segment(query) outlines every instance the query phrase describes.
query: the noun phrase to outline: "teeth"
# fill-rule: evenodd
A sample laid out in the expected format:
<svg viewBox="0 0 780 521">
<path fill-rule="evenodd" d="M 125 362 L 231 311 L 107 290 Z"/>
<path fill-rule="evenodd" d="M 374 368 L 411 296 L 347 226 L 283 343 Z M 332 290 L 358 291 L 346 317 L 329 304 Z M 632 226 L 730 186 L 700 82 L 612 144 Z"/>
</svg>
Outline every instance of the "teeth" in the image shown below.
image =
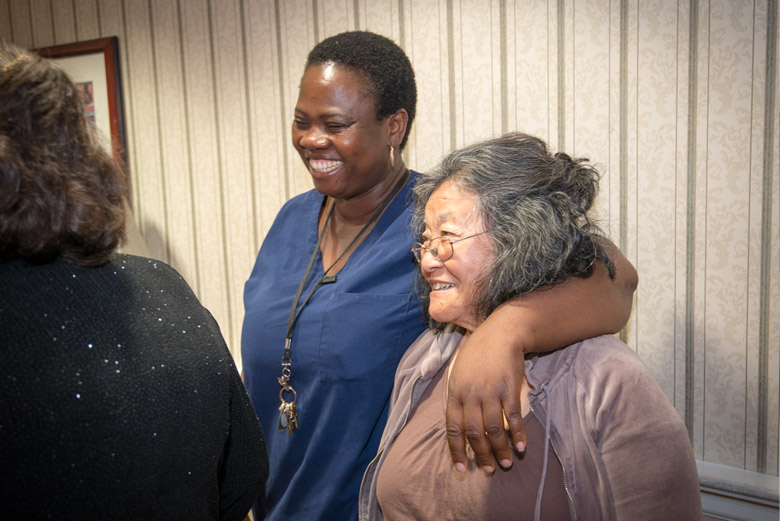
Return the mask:
<svg viewBox="0 0 780 521">
<path fill-rule="evenodd" d="M 309 163 L 312 169 L 321 172 L 325 172 L 333 169 L 339 166 L 343 163 L 342 161 L 324 160 L 320 160 L 310 159 Z"/>
<path fill-rule="evenodd" d="M 447 289 L 455 286 L 453 285 L 455 284 L 450 284 L 437 282 L 432 285 L 432 289 L 435 290 L 440 290 Z"/>
</svg>

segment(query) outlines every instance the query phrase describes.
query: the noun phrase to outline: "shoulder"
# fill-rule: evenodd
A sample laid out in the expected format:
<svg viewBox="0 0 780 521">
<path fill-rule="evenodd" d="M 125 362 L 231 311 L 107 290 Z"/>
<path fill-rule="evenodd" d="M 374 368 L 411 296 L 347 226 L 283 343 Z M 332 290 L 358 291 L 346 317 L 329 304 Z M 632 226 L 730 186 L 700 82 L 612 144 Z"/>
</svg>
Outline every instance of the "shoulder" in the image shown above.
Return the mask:
<svg viewBox="0 0 780 521">
<path fill-rule="evenodd" d="M 420 362 L 428 353 L 435 339 L 435 334 L 429 329 L 425 329 L 405 351 L 397 367 L 397 373 L 402 374 L 419 367 Z"/>
<path fill-rule="evenodd" d="M 544 353 L 532 357 L 526 362 L 531 371 L 535 381 L 534 385 L 541 385 L 545 380 L 550 380 L 554 383 L 558 380 L 573 376 L 579 380 L 597 380 L 617 370 L 628 368 L 642 371 L 645 367 L 635 353 L 624 343 L 612 335 L 603 335 L 584 340 L 549 353 Z"/>
<path fill-rule="evenodd" d="M 585 340 L 569 347 L 572 357 L 572 365 L 578 375 L 586 375 L 603 376 L 608 374 L 619 377 L 636 373 L 649 373 L 643 362 L 631 348 L 613 335 L 604 335 Z"/>
<path fill-rule="evenodd" d="M 604 335 L 585 340 L 549 354 L 540 356 L 533 369 L 535 379 L 548 380 L 554 386 L 560 383 L 568 386 L 574 383 L 588 398 L 591 405 L 598 403 L 604 405 L 614 400 L 623 401 L 631 401 L 664 394 L 651 373 L 633 350 L 613 335 Z"/>
<path fill-rule="evenodd" d="M 430 329 L 424 330 L 405 352 L 398 366 L 398 374 L 405 373 L 412 371 L 418 372 L 424 377 L 433 376 L 445 364 L 457 347 L 462 337 L 462 332 L 455 325 L 450 325 L 444 331 L 436 332 Z"/>
<path fill-rule="evenodd" d="M 125 254 L 115 254 L 107 265 L 103 266 L 103 284 L 98 285 L 101 281 L 96 282 L 96 290 L 104 294 L 112 292 L 106 305 L 111 307 L 114 313 L 133 315 L 137 321 L 154 323 L 159 317 L 160 313 L 148 313 L 147 310 L 160 310 L 165 319 L 154 327 L 165 325 L 163 329 L 155 330 L 166 339 L 170 335 L 176 337 L 191 328 L 175 326 L 188 323 L 197 324 L 195 328 L 200 332 L 199 341 L 211 338 L 207 343 L 220 346 L 224 344 L 219 326 L 211 313 L 202 303 L 189 284 L 175 268 L 160 260 Z M 121 294 L 121 299 L 113 298 Z M 179 343 L 176 339 L 173 344 Z"/>
<path fill-rule="evenodd" d="M 153 258 L 123 253 L 115 253 L 111 258 L 109 262 L 106 266 L 108 268 L 131 269 L 135 271 L 139 271 L 158 270 L 163 273 L 180 277 L 176 269 L 164 262 Z"/>
<path fill-rule="evenodd" d="M 309 208 L 316 207 L 319 209 L 319 205 L 321 205 L 324 197 L 315 190 L 309 190 L 309 191 L 296 195 L 284 203 L 277 216 L 277 218 L 288 215 L 292 213 L 296 213 Z"/>
<path fill-rule="evenodd" d="M 398 197 L 402 202 L 408 214 L 412 212 L 413 206 L 413 190 L 421 175 L 419 172 L 409 169 L 409 176 Z"/>
<path fill-rule="evenodd" d="M 188 284 L 176 269 L 164 262 L 156 259 L 121 253 L 112 255 L 110 262 L 100 268 L 116 275 L 124 275 L 134 279 L 145 280 L 152 284 L 157 283 L 164 283 L 184 287 L 190 289 Z"/>
<path fill-rule="evenodd" d="M 591 411 L 610 412 L 602 416 L 602 421 L 621 410 L 620 417 L 644 416 L 644 419 L 634 418 L 637 422 L 670 420 L 676 422 L 679 418 L 670 402 L 650 371 L 632 349 L 612 335 L 605 335 L 583 341 L 570 347 L 576 347 L 572 368 L 573 377 L 582 391 Z"/>
<path fill-rule="evenodd" d="M 295 196 L 285 202 L 276 215 L 274 219 L 273 223 L 266 236 L 265 243 L 269 236 L 272 238 L 279 234 L 284 234 L 289 233 L 290 228 L 301 229 L 303 223 L 308 223 L 310 219 L 315 219 L 319 212 L 323 202 L 323 196 L 314 190 L 311 190 Z"/>
<path fill-rule="evenodd" d="M 391 405 L 399 402 L 408 393 L 418 380 L 429 381 L 447 361 L 459 341 L 460 337 L 458 333 L 437 333 L 427 328 L 418 337 L 407 349 L 397 367 L 391 399 Z"/>
<path fill-rule="evenodd" d="M 422 174 L 416 171 L 409 169 L 410 174 L 407 182 L 403 188 L 402 193 L 405 201 L 410 211 L 413 207 L 413 190 L 416 184 L 419 180 L 421 178 Z"/>
<path fill-rule="evenodd" d="M 213 320 L 210 314 L 200 302 L 189 284 L 175 268 L 162 261 L 155 259 L 125 254 L 114 254 L 109 263 L 100 268 L 102 272 L 103 288 L 122 294 L 137 304 L 143 303 L 167 306 L 170 313 L 183 313 L 187 312 L 207 315 L 209 321 Z"/>
<path fill-rule="evenodd" d="M 32 264 L 19 260 L 1 264 L 0 274 L 4 273 L 16 280 L 16 284 L 23 289 L 31 287 L 38 283 L 47 282 L 46 286 L 60 286 L 65 283 L 70 293 L 80 290 L 102 288 L 107 292 L 120 292 L 125 289 L 141 285 L 152 286 L 156 284 L 166 286 L 173 284 L 190 288 L 176 270 L 164 262 L 149 258 L 115 252 L 104 265 L 93 267 L 77 266 L 61 259 L 45 264 Z"/>
</svg>

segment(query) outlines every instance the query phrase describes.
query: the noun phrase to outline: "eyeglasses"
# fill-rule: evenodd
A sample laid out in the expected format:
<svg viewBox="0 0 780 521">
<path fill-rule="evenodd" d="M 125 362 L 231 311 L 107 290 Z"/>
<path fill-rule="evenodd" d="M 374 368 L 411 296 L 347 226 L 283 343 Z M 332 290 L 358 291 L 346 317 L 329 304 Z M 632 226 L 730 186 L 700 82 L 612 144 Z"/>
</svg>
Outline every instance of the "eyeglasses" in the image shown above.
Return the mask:
<svg viewBox="0 0 780 521">
<path fill-rule="evenodd" d="M 420 263 L 425 251 L 429 251 L 433 255 L 435 259 L 441 262 L 447 261 L 453 256 L 454 250 L 453 244 L 485 233 L 485 231 L 461 238 L 453 240 L 446 237 L 438 237 L 428 240 L 423 243 L 418 242 L 413 244 L 412 251 L 417 261 Z"/>
</svg>

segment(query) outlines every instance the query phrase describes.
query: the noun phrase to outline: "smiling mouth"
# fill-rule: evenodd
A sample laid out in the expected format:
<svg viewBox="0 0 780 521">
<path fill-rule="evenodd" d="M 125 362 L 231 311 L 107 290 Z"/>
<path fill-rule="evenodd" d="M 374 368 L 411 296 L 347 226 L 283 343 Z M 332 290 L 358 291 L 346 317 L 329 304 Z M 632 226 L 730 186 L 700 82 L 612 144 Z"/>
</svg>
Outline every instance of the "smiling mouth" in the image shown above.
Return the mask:
<svg viewBox="0 0 780 521">
<path fill-rule="evenodd" d="M 313 159 L 309 159 L 308 163 L 311 170 L 314 174 L 324 175 L 329 174 L 338 169 L 343 163 L 343 161 L 327 160 Z"/>
<path fill-rule="evenodd" d="M 431 289 L 434 291 L 445 290 L 454 287 L 454 284 L 450 284 L 446 283 L 436 282 L 431 285 Z"/>
</svg>

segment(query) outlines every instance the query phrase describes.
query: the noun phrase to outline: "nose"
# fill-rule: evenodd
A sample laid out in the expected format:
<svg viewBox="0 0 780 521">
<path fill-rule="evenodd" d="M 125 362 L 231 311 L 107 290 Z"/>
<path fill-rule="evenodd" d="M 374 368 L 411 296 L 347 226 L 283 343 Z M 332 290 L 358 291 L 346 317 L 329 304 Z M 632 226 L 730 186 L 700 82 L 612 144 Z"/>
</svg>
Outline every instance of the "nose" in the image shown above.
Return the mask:
<svg viewBox="0 0 780 521">
<path fill-rule="evenodd" d="M 309 128 L 302 131 L 299 140 L 301 146 L 307 149 L 317 149 L 328 148 L 329 142 L 326 134 L 317 127 L 313 125 Z"/>
<path fill-rule="evenodd" d="M 441 261 L 436 257 L 433 254 L 428 248 L 424 248 L 420 251 L 421 255 L 420 263 L 422 271 L 430 273 L 434 269 L 443 265 L 442 261 Z"/>
</svg>

